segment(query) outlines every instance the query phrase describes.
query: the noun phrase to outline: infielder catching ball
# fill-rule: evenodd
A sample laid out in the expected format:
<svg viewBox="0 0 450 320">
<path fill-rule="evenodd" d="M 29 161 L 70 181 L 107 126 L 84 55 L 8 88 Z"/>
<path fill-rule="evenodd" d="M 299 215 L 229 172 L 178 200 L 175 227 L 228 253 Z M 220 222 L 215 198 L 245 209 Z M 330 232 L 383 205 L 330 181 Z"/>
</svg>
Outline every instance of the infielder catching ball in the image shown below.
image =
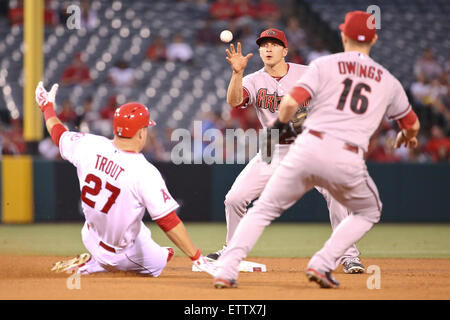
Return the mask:
<svg viewBox="0 0 450 320">
<path fill-rule="evenodd" d="M 81 233 L 83 242 L 89 253 L 82 254 L 73 259 L 56 263 L 52 270 L 58 272 L 77 270 L 81 274 L 116 271 L 130 271 L 155 277 L 159 276 L 175 251 L 171 248 L 159 246 L 151 237 L 151 231 L 141 222 L 146 208 L 152 218 L 162 229 L 173 243 L 192 259 L 193 264 L 203 271 L 213 274 L 214 268 L 193 244 L 183 224 L 175 212 L 178 205 L 169 192 L 159 171 L 140 153 L 147 139 L 147 128 L 156 125 L 151 119 L 147 108 L 141 104 L 133 102 L 125 104 L 116 109 L 113 122 L 114 136 L 113 141 L 101 136 L 68 131 L 57 117 L 54 110 L 55 97 L 58 86 L 56 83 L 48 93 L 40 82 L 36 89 L 36 100 L 44 115 L 46 127 L 54 142 L 59 148 L 62 158 L 72 163 L 77 169 L 81 192 L 82 207 L 86 220 Z"/>
<path fill-rule="evenodd" d="M 380 218 L 382 206 L 376 185 L 369 175 L 363 156 L 368 147 L 369 141 L 384 116 L 397 121 L 401 129 L 397 136 L 395 147 L 404 144 L 412 148 L 417 146 L 416 136 L 421 126 L 399 81 L 382 66 L 369 57 L 370 50 L 377 40 L 376 29 L 367 27 L 370 14 L 360 11 L 347 13 L 344 23 L 340 26 L 344 52 L 315 59 L 291 91 L 282 99 L 278 118 L 272 128 L 285 132 L 290 130 L 288 123 L 300 105 L 311 99 L 312 108 L 304 124 L 304 131 L 296 140 L 267 184 L 259 199 L 240 222 L 227 249 L 219 259 L 219 270 L 214 280 L 215 288 L 237 287 L 238 269 L 239 263 L 253 247 L 265 228 L 285 210 L 316 185 L 327 189 L 333 197 L 352 212 L 335 229 L 323 248 L 314 255 L 309 262 L 306 272 L 308 279 L 317 282 L 322 288 L 337 288 L 340 284 L 330 274 L 336 267 L 336 263 L 345 252 L 365 235 Z"/>
<path fill-rule="evenodd" d="M 286 35 L 282 31 L 275 29 L 268 29 L 261 33 L 256 41 L 259 46 L 259 51 L 264 67 L 258 71 L 243 77 L 244 71 L 248 61 L 252 55 L 243 56 L 240 42 L 235 49 L 232 43 L 226 51 L 227 55 L 226 59 L 230 64 L 233 70 L 227 93 L 227 101 L 231 106 L 236 108 L 255 107 L 259 119 L 263 128 L 270 127 L 276 120 L 278 113 L 278 108 L 281 98 L 290 92 L 296 82 L 307 70 L 308 66 L 291 63 L 286 63 L 285 58 L 288 52 Z M 289 139 L 281 139 L 275 146 L 270 164 L 264 161 L 264 152 L 259 152 L 247 165 L 237 178 L 225 198 L 225 208 L 227 227 L 226 245 L 220 251 L 207 255 L 209 259 L 217 260 L 227 247 L 231 240 L 239 223 L 247 211 L 248 205 L 255 199 L 259 197 L 273 173 L 287 153 L 294 138 Z M 348 210 L 337 201 L 323 188 L 316 188 L 326 199 L 330 215 L 330 219 L 333 230 L 349 215 Z M 346 273 L 359 273 L 364 272 L 364 268 L 359 259 L 359 252 L 354 244 L 340 257 L 336 264 L 342 263 Z M 299 109 L 301 114 L 305 107 Z M 297 126 L 301 129 L 301 122 Z"/>
</svg>

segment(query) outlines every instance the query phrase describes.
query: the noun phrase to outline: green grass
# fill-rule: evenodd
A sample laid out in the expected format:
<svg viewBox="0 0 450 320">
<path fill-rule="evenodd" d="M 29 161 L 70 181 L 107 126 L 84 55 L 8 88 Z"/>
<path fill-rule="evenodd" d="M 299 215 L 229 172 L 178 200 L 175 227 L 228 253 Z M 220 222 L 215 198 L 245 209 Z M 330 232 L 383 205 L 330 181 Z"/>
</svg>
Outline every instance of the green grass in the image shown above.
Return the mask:
<svg viewBox="0 0 450 320">
<path fill-rule="evenodd" d="M 357 244 L 363 257 L 412 258 L 450 258 L 450 224 L 378 224 Z M 81 238 L 82 223 L 73 224 L 43 224 L 21 225 L 0 225 L 0 254 L 20 254 L 69 256 L 85 251 Z M 321 248 L 330 235 L 332 229 L 328 224 L 294 223 L 274 223 L 267 228 L 251 252 L 249 256 L 284 257 L 310 257 Z M 226 232 L 225 223 L 186 223 L 186 227 L 194 242 L 206 254 L 222 247 Z M 147 225 L 152 229 L 153 239 L 162 246 L 173 246 L 170 241 L 154 222 Z M 176 248 L 176 255 L 182 255 L 181 251 Z"/>
</svg>

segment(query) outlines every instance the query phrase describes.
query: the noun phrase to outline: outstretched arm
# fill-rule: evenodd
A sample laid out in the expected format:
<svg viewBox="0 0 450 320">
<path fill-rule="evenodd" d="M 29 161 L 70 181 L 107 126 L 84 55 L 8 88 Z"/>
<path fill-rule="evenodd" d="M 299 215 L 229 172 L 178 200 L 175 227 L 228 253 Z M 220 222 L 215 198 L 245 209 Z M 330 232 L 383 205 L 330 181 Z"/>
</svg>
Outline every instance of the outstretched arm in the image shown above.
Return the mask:
<svg viewBox="0 0 450 320">
<path fill-rule="evenodd" d="M 234 45 L 230 43 L 230 50 L 226 49 L 227 56 L 226 58 L 227 62 L 231 65 L 233 71 L 232 76 L 230 80 L 227 92 L 227 101 L 230 106 L 235 107 L 241 105 L 244 99 L 243 94 L 243 88 L 242 83 L 244 70 L 249 60 L 253 54 L 251 52 L 244 57 L 242 54 L 241 44 L 239 41 L 237 45 L 237 50 L 235 50 Z"/>
<path fill-rule="evenodd" d="M 160 219 L 156 220 L 156 222 L 159 226 L 165 233 L 170 240 L 192 260 L 192 263 L 202 270 L 214 276 L 214 268 L 211 264 L 207 262 L 205 258 L 201 253 L 200 249 L 197 248 L 193 243 L 187 232 L 187 231 L 183 223 L 179 218 L 177 214 L 174 211 Z"/>
</svg>

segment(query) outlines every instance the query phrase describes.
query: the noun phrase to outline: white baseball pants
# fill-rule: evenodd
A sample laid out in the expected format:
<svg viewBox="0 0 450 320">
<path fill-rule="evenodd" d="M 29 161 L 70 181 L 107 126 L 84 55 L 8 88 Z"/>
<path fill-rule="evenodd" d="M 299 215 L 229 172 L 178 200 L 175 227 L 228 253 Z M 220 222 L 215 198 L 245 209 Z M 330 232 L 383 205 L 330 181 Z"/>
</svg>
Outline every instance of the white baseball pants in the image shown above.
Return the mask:
<svg viewBox="0 0 450 320">
<path fill-rule="evenodd" d="M 219 260 L 220 268 L 216 278 L 237 279 L 239 264 L 253 247 L 266 227 L 307 192 L 315 186 L 326 188 L 330 194 L 352 212 L 333 231 L 331 236 L 322 249 L 313 256 L 308 265 L 324 272 L 335 270 L 338 261 L 352 245 L 359 241 L 372 226 L 379 221 L 382 207 L 377 188 L 368 173 L 363 157 L 363 153 L 361 149 L 356 153 L 344 149 L 345 142 L 327 135 L 321 139 L 304 131 L 296 140 L 267 184 L 259 199 L 239 223 L 231 241 Z"/>
<path fill-rule="evenodd" d="M 236 179 L 225 198 L 225 208 L 227 227 L 226 243 L 229 244 L 240 221 L 247 212 L 247 207 L 252 201 L 260 196 L 267 183 L 288 152 L 291 145 L 276 145 L 273 159 L 269 165 L 263 161 L 259 153 L 250 161 Z M 315 187 L 324 197 L 327 203 L 332 229 L 334 230 L 339 224 L 343 220 L 349 215 L 348 209 L 334 199 L 326 189 L 319 187 Z M 360 254 L 354 243 L 342 256 L 338 261 L 336 266 L 347 258 L 358 257 Z"/>
<path fill-rule="evenodd" d="M 128 271 L 150 276 L 157 277 L 160 275 L 167 263 L 168 254 L 168 250 L 158 245 L 151 237 L 151 231 L 141 221 L 141 228 L 135 241 L 130 247 L 122 250 L 118 249 L 113 249 L 117 252 L 111 252 L 111 249 L 105 249 L 105 244 L 100 244 L 101 240 L 97 237 L 96 233 L 89 229 L 86 222 L 81 232 L 84 245 L 91 255 L 91 260 L 78 270 L 82 274 L 86 274 L 102 272 Z"/>
</svg>

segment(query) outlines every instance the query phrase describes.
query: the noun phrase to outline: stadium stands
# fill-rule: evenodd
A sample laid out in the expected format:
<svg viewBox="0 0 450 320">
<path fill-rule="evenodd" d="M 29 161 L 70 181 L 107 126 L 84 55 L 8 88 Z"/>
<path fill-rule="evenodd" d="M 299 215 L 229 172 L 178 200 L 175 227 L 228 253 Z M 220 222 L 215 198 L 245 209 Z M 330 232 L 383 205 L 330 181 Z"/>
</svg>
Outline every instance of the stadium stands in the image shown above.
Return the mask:
<svg viewBox="0 0 450 320">
<path fill-rule="evenodd" d="M 221 43 L 212 45 L 195 43 L 195 36 L 209 16 L 208 7 L 211 2 L 204 1 L 132 0 L 124 1 L 92 0 L 90 8 L 95 18 L 94 26 L 70 30 L 63 21 L 53 27 L 45 27 L 44 52 L 45 56 L 44 77 L 46 86 L 59 81 L 65 69 L 77 54 L 82 53 L 82 59 L 89 67 L 92 81 L 89 85 L 81 84 L 60 87 L 56 102 L 58 107 L 68 98 L 80 113 L 85 98 L 92 97 L 94 110 L 99 111 L 106 105 L 112 95 L 119 104 L 129 100 L 136 100 L 151 107 L 151 116 L 159 123 L 165 124 L 155 128 L 160 136 L 164 135 L 165 126 L 183 128 L 190 128 L 193 121 L 206 112 L 222 113 L 226 119 L 231 111 L 226 103 L 226 91 L 231 71 L 224 58 L 226 45 Z M 303 0 L 336 32 L 347 11 L 357 9 L 364 10 L 371 4 L 382 5 L 380 40 L 373 50 L 373 58 L 388 68 L 408 88 L 414 80 L 413 65 L 425 48 L 432 46 L 439 62 L 445 63 L 450 47 L 450 41 L 448 37 L 448 15 L 450 3 L 444 0 L 430 2 L 425 0 L 403 1 L 335 0 L 331 6 L 327 0 Z M 17 24 L 10 26 L 6 18 L 0 18 L 0 80 L 0 112 L 9 114 L 14 118 L 23 115 L 23 26 Z M 194 49 L 194 59 L 191 64 L 177 61 L 151 61 L 146 57 L 147 48 L 157 36 L 161 36 L 167 45 L 175 34 L 181 34 Z M 128 88 L 117 87 L 108 80 L 109 71 L 120 60 L 126 61 L 133 72 L 135 84 Z M 247 22 L 255 35 L 265 28 L 265 22 L 248 18 Z M 51 7 L 61 18 L 68 4 L 63 1 L 51 1 Z M 262 65 L 257 56 L 250 60 L 246 73 L 257 71 Z M 224 24 L 214 24 L 218 35 Z"/>
</svg>

